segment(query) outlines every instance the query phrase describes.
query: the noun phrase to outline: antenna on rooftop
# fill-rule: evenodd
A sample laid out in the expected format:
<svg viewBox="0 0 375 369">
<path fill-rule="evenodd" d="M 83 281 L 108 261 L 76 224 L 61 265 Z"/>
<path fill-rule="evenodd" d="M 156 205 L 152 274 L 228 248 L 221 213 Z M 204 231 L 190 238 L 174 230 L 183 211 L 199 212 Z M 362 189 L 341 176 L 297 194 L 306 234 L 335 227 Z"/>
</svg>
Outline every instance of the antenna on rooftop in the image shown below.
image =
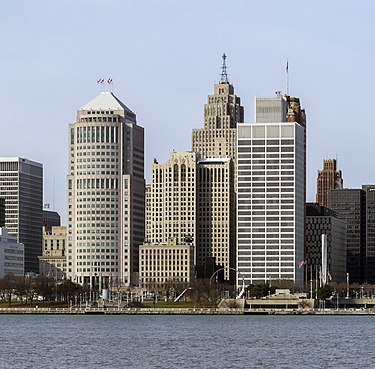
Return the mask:
<svg viewBox="0 0 375 369">
<path fill-rule="evenodd" d="M 53 198 L 52 205 L 54 211 L 55 208 L 55 177 L 54 175 L 53 182 Z"/>
<path fill-rule="evenodd" d="M 223 61 L 222 66 L 221 78 L 221 82 L 228 82 L 227 68 L 226 63 L 226 59 L 227 57 L 225 53 L 222 56 Z"/>
</svg>

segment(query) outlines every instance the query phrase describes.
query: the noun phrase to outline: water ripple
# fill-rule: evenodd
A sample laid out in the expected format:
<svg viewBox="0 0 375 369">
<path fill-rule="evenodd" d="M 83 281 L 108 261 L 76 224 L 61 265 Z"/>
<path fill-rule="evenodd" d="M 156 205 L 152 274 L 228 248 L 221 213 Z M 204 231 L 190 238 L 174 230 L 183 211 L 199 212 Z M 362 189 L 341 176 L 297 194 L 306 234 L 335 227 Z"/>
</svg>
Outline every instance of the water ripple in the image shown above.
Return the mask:
<svg viewBox="0 0 375 369">
<path fill-rule="evenodd" d="M 375 327 L 375 319 L 370 316 L 128 316 L 77 316 L 1 315 L 0 320 L 2 335 L 0 347 L 0 368 L 25 369 L 31 368 L 48 369 L 145 368 L 159 369 L 180 368 L 272 368 L 289 369 L 305 367 L 312 368 L 369 368 L 374 367 L 371 350 L 375 342 L 373 331 Z"/>
</svg>

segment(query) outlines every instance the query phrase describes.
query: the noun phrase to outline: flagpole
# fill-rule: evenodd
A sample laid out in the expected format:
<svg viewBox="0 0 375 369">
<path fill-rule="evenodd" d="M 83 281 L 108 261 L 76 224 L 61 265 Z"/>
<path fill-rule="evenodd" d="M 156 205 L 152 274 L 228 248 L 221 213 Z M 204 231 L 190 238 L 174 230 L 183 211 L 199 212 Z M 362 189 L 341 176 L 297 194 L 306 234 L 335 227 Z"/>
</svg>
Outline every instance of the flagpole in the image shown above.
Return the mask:
<svg viewBox="0 0 375 369">
<path fill-rule="evenodd" d="M 286 95 L 290 96 L 289 95 L 289 71 L 288 60 L 287 58 L 286 71 Z"/>
<path fill-rule="evenodd" d="M 316 285 L 315 288 L 316 286 L 315 291 L 315 299 L 317 299 L 318 282 L 318 278 L 317 265 L 315 265 L 316 276 L 315 285 Z"/>
</svg>

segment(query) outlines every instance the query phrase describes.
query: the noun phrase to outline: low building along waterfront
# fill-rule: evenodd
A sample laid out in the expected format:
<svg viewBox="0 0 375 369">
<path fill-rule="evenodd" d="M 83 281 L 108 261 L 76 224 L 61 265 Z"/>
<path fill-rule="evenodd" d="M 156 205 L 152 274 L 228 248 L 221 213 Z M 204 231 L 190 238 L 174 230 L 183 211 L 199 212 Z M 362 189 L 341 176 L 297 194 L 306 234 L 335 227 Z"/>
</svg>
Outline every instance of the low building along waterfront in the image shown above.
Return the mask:
<svg viewBox="0 0 375 369">
<path fill-rule="evenodd" d="M 12 274 L 15 276 L 24 276 L 24 245 L 17 242 L 17 238 L 9 234 L 5 227 L 1 227 L 0 230 L 0 278 L 7 274 Z"/>
</svg>

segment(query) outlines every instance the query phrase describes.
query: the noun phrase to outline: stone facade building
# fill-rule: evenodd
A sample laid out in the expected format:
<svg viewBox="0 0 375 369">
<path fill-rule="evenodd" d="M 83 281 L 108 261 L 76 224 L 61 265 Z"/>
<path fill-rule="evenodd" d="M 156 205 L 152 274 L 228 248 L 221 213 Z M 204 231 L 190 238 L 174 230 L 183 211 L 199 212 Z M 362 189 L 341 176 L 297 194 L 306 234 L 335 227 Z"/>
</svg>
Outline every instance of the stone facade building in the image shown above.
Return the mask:
<svg viewBox="0 0 375 369">
<path fill-rule="evenodd" d="M 151 200 L 151 205 L 150 209 L 151 217 L 150 231 L 145 232 L 151 237 L 147 240 L 152 244 L 165 243 L 172 239 L 176 239 L 179 245 L 187 238 L 191 239 L 194 246 L 196 245 L 196 227 L 197 205 L 196 197 L 197 185 L 197 155 L 192 152 L 173 152 L 169 160 L 165 163 L 161 164 L 154 160 L 152 167 Z"/>
<path fill-rule="evenodd" d="M 126 286 L 138 283 L 139 246 L 144 242 L 145 210 L 144 158 L 144 129 L 137 124 L 135 114 L 111 92 L 103 92 L 78 110 L 76 122 L 69 125 L 69 172 L 67 180 L 67 276 L 73 281 L 90 286 L 107 287 L 113 283 L 120 283 Z"/>
<path fill-rule="evenodd" d="M 56 280 L 63 280 L 66 276 L 66 251 L 67 230 L 66 226 L 52 226 L 51 228 L 43 227 L 43 254 L 39 258 L 39 264 L 40 274 Z"/>
<path fill-rule="evenodd" d="M 179 244 L 176 239 L 171 239 L 167 242 L 154 244 L 150 243 L 146 243 L 141 246 L 139 256 L 140 272 L 139 277 L 140 287 L 150 289 L 155 286 L 159 285 L 159 286 L 171 283 L 182 283 L 187 285 L 194 279 L 194 246 L 189 244 Z"/>
<path fill-rule="evenodd" d="M 197 152 L 201 158 L 232 158 L 234 166 L 233 170 L 236 174 L 236 144 L 237 124 L 244 122 L 244 109 L 239 98 L 235 93 L 233 85 L 229 83 L 226 71 L 226 66 L 225 61 L 226 57 L 224 53 L 221 78 L 221 82 L 214 84 L 214 94 L 208 96 L 208 100 L 204 107 L 204 128 L 198 129 L 193 129 L 192 136 L 192 151 Z"/>
<path fill-rule="evenodd" d="M 337 167 L 336 159 L 323 159 L 323 170 L 318 170 L 317 181 L 317 185 L 316 202 L 325 207 L 330 207 L 330 196 L 331 190 L 343 188 L 343 183 L 342 174 L 341 170 L 338 170 Z"/>
<path fill-rule="evenodd" d="M 197 200 L 197 230 L 196 234 L 197 240 L 197 250 L 196 261 L 198 276 L 210 278 L 212 271 L 209 267 L 212 263 L 219 268 L 224 268 L 224 279 L 234 281 L 235 277 L 231 275 L 230 268 L 235 268 L 235 218 L 233 215 L 235 212 L 235 195 L 233 189 L 234 184 L 233 169 L 233 161 L 229 158 L 198 159 Z M 210 269 L 206 272 L 207 267 Z"/>
</svg>

